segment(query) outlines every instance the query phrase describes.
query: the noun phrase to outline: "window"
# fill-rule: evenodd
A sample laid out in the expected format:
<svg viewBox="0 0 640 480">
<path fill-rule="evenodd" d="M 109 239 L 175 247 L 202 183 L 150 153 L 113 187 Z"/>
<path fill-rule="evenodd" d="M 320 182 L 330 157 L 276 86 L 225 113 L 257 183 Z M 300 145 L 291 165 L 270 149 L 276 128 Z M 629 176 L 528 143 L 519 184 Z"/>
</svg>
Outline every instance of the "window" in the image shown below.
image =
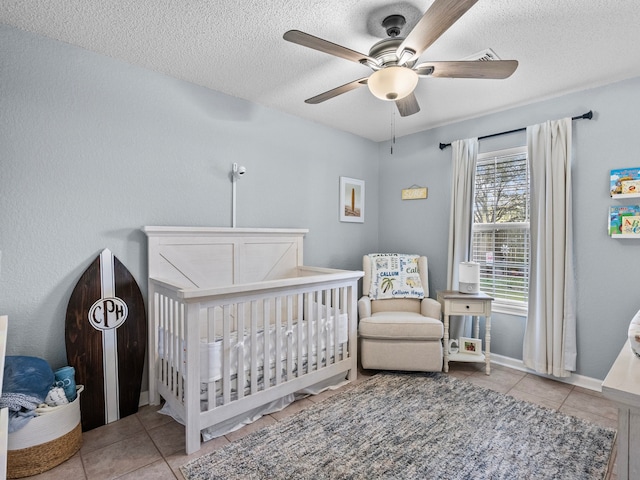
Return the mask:
<svg viewBox="0 0 640 480">
<path fill-rule="evenodd" d="M 480 290 L 494 297 L 494 310 L 509 313 L 523 314 L 527 311 L 530 247 L 529 224 L 529 173 L 526 146 L 515 149 L 479 154 L 476 169 L 472 248 L 472 259 L 480 264 Z"/>
</svg>

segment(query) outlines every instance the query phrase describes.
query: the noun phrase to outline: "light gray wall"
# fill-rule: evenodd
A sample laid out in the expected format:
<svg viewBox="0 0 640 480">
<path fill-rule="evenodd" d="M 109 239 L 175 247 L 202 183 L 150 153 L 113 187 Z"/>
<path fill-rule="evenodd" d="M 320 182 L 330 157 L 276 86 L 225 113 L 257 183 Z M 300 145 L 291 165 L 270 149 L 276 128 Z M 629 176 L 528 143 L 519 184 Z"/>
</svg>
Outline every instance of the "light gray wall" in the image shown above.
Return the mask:
<svg viewBox="0 0 640 480">
<path fill-rule="evenodd" d="M 609 205 L 640 202 L 612 200 L 609 195 L 609 173 L 611 169 L 640 166 L 640 158 L 636 153 L 640 112 L 640 77 L 594 89 L 570 94 L 549 100 L 399 138 L 391 156 L 388 142 L 380 145 L 380 249 L 387 251 L 409 251 L 429 255 L 431 295 L 446 286 L 446 265 L 451 174 L 451 149 L 439 150 L 439 142 L 448 143 L 453 140 L 495 133 L 568 116 L 575 116 L 590 110 L 594 110 L 594 119 L 573 121 L 574 162 L 572 167 L 577 291 L 577 334 L 578 350 L 577 373 L 589 377 L 603 379 L 619 352 L 626 338 L 629 322 L 640 306 L 638 274 L 640 270 L 640 240 L 610 239 L 606 229 Z M 525 318 L 496 314 L 492 320 L 492 352 L 521 360 Z M 525 133 L 517 133 L 480 141 L 480 152 L 526 144 Z M 428 200 L 401 201 L 400 190 L 415 183 L 429 187 Z"/>
<path fill-rule="evenodd" d="M 67 363 L 64 342 L 65 311 L 72 290 L 80 275 L 102 249 L 109 248 L 134 275 L 146 297 L 146 238 L 139 228 L 145 225 L 180 225 L 231 226 L 231 185 L 229 174 L 233 161 L 246 166 L 248 172 L 237 184 L 237 227 L 289 227 L 310 229 L 305 241 L 306 265 L 353 269 L 361 268 L 361 255 L 377 248 L 377 208 L 378 152 L 376 143 L 55 41 L 0 25 L 0 270 L 0 313 L 9 315 L 8 354 L 29 354 L 47 359 L 54 369 Z M 339 176 L 347 176 L 366 180 L 365 224 L 340 223 L 338 219 Z"/>
<path fill-rule="evenodd" d="M 37 354 L 56 367 L 65 364 L 64 315 L 71 290 L 85 268 L 103 248 L 110 248 L 131 271 L 146 294 L 146 248 L 142 225 L 231 225 L 231 188 L 228 174 L 233 161 L 246 166 L 249 172 L 238 184 L 238 226 L 310 228 L 305 244 L 305 264 L 360 270 L 362 254 L 376 250 L 421 252 L 429 257 L 431 296 L 446 284 L 451 149 L 438 150 L 438 143 L 516 128 L 594 109 L 595 120 L 574 122 L 575 161 L 573 166 L 578 297 L 578 374 L 603 379 L 625 339 L 628 322 L 640 306 L 637 299 L 640 244 L 637 240 L 611 240 L 605 230 L 608 206 L 617 203 L 608 197 L 609 169 L 639 165 L 634 146 L 640 108 L 640 78 L 398 138 L 391 156 L 389 144 L 372 142 L 70 46 L 0 25 L 0 292 L 0 313 L 10 315 L 9 354 Z M 344 175 L 366 181 L 366 218 L 364 224 L 339 223 L 338 218 L 338 177 Z M 493 322 L 492 351 L 513 358 L 521 358 L 524 318 L 496 314 Z M 516 134 L 480 142 L 482 152 L 523 143 L 524 136 Z M 416 183 L 430 188 L 428 200 L 400 201 L 400 190 Z"/>
</svg>

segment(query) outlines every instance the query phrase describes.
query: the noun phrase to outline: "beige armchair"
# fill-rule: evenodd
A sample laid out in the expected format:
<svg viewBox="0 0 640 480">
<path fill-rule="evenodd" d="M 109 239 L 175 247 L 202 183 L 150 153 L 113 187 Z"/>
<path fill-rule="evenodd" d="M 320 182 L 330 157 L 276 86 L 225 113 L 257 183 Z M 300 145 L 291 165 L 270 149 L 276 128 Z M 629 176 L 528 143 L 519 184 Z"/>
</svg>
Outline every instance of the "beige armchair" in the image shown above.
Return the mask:
<svg viewBox="0 0 640 480">
<path fill-rule="evenodd" d="M 358 302 L 360 351 L 362 368 L 369 369 L 416 371 L 441 371 L 443 363 L 443 325 L 441 321 L 441 306 L 437 301 L 428 297 L 428 265 L 427 258 L 423 256 L 418 258 L 418 273 L 424 294 L 424 298 L 394 298 L 372 299 L 370 293 L 381 283 L 374 283 L 374 276 L 377 269 L 372 264 L 372 257 L 366 254 L 363 258 L 363 295 Z"/>
</svg>

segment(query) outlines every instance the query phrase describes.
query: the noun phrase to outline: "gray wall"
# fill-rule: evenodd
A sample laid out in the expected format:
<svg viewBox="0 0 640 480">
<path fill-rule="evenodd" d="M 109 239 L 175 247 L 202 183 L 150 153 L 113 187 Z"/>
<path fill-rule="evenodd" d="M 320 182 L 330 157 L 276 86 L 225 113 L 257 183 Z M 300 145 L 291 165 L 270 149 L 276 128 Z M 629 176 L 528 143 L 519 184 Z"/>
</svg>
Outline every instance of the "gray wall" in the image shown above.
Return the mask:
<svg viewBox="0 0 640 480">
<path fill-rule="evenodd" d="M 446 286 L 446 265 L 451 174 L 451 149 L 439 150 L 438 143 L 499 132 L 568 116 L 575 116 L 590 110 L 594 111 L 594 119 L 573 121 L 574 162 L 572 167 L 577 291 L 577 334 L 578 350 L 577 373 L 603 380 L 624 343 L 629 322 L 640 306 L 638 273 L 640 269 L 640 239 L 610 239 L 606 229 L 609 205 L 640 202 L 612 200 L 609 195 L 609 173 L 611 169 L 640 166 L 640 161 L 635 148 L 640 120 L 640 77 L 602 87 L 562 96 L 557 98 L 408 136 L 398 139 L 391 156 L 388 142 L 380 145 L 380 249 L 423 253 L 429 256 L 431 295 Z M 496 314 L 492 323 L 492 352 L 521 360 L 525 318 Z M 523 145 L 527 141 L 523 132 L 480 141 L 481 152 Z M 428 200 L 406 201 L 400 200 L 400 190 L 416 183 L 429 187 Z"/>
<path fill-rule="evenodd" d="M 640 165 L 634 148 L 640 108 L 640 78 L 398 138 L 391 156 L 389 143 L 375 143 L 67 45 L 0 25 L 0 252 L 0 313 L 10 315 L 9 353 L 39 355 L 56 367 L 65 364 L 64 315 L 71 290 L 85 268 L 103 248 L 109 248 L 130 269 L 146 294 L 146 239 L 139 229 L 144 225 L 231 225 L 231 186 L 228 175 L 232 161 L 246 166 L 249 172 L 238 184 L 238 226 L 310 228 L 305 245 L 305 264 L 360 270 L 362 254 L 376 250 L 421 252 L 429 257 L 431 296 L 446 283 L 451 149 L 439 150 L 437 143 L 507 130 L 594 109 L 595 119 L 574 122 L 575 161 L 573 166 L 578 297 L 578 374 L 603 379 L 625 340 L 628 323 L 640 306 L 637 299 L 640 244 L 637 240 L 611 240 L 605 229 L 608 206 L 617 203 L 608 197 L 609 169 Z M 341 175 L 363 179 L 366 183 L 366 217 L 364 225 L 338 222 L 338 180 Z M 524 318 L 496 314 L 492 327 L 492 351 L 508 357 L 521 358 Z M 521 144 L 524 136 L 515 134 L 481 142 L 481 152 Z M 400 201 L 400 190 L 416 183 L 430 188 L 428 200 Z"/>
<path fill-rule="evenodd" d="M 8 353 L 41 356 L 55 368 L 67 364 L 64 342 L 65 311 L 72 290 L 80 275 L 102 249 L 108 248 L 129 268 L 146 296 L 146 238 L 139 228 L 145 225 L 184 225 L 231 226 L 231 185 L 229 174 L 233 161 L 246 166 L 248 172 L 237 184 L 237 226 L 309 228 L 305 243 L 305 263 L 309 265 L 353 269 L 361 268 L 360 255 L 377 248 L 378 216 L 377 205 L 378 151 L 375 143 L 58 42 L 0 25 L 0 252 L 0 313 L 9 315 Z M 366 180 L 365 224 L 340 223 L 338 213 L 339 176 L 347 176 Z"/>
</svg>

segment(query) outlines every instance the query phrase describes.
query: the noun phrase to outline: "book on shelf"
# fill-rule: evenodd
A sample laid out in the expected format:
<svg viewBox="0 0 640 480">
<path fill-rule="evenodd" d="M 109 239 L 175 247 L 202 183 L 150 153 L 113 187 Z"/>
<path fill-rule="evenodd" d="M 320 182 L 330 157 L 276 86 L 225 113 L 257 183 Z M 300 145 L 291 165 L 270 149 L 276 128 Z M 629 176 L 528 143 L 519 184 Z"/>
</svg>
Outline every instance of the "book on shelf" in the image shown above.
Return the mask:
<svg viewBox="0 0 640 480">
<path fill-rule="evenodd" d="M 633 234 L 640 235 L 640 215 L 636 215 L 632 216 L 631 215 L 621 216 L 621 234 Z"/>
<path fill-rule="evenodd" d="M 610 170 L 610 192 L 611 196 L 625 194 L 640 194 L 640 167 L 636 167 L 632 168 Z"/>
<path fill-rule="evenodd" d="M 621 182 L 621 186 L 622 194 L 640 194 L 640 180 L 627 180 Z"/>
<path fill-rule="evenodd" d="M 640 205 L 628 205 L 624 206 L 611 206 L 610 209 L 608 229 L 610 235 L 638 235 L 640 238 Z"/>
</svg>

